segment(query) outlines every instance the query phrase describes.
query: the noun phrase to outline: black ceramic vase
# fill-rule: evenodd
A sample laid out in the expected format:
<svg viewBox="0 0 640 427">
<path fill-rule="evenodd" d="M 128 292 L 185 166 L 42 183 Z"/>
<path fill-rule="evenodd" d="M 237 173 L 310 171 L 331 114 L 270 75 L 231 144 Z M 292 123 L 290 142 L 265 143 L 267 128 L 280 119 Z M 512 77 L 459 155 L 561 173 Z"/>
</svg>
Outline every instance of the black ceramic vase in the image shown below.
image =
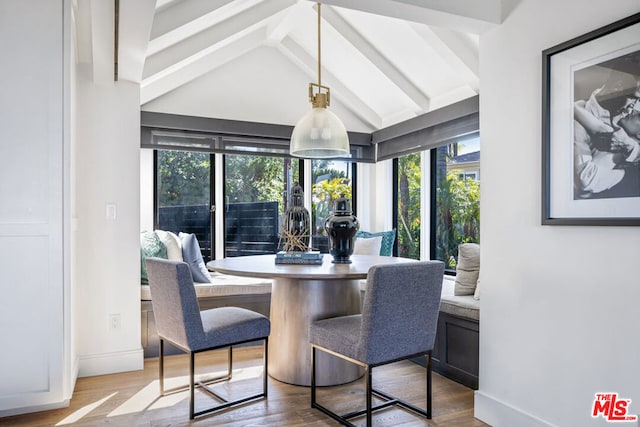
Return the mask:
<svg viewBox="0 0 640 427">
<path fill-rule="evenodd" d="M 285 239 L 283 251 L 290 252 L 305 252 L 309 250 L 310 234 L 310 216 L 308 210 L 303 206 L 304 202 L 304 196 L 302 187 L 296 183 L 291 190 L 291 200 L 290 207 L 285 210 L 284 217 L 284 222 L 283 226 Z"/>
<path fill-rule="evenodd" d="M 353 253 L 356 233 L 359 228 L 359 223 L 356 217 L 352 213 L 350 200 L 342 196 L 336 200 L 335 211 L 325 222 L 324 226 L 329 239 L 329 251 L 333 258 L 333 263 L 351 263 L 350 257 Z"/>
</svg>

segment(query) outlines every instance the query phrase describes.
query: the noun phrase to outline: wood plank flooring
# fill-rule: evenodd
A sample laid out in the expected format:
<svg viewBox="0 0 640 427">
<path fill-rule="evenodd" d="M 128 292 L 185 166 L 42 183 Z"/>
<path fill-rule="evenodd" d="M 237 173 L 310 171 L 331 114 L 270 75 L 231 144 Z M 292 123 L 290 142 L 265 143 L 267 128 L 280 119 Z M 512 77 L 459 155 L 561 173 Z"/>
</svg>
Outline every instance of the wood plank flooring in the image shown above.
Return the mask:
<svg viewBox="0 0 640 427">
<path fill-rule="evenodd" d="M 158 358 L 145 359 L 145 370 L 78 379 L 70 406 L 66 408 L 0 419 L 0 426 L 80 426 L 167 427 L 196 425 L 236 427 L 245 426 L 268 426 L 307 427 L 334 426 L 338 424 L 317 410 L 310 408 L 310 388 L 290 385 L 269 378 L 269 399 L 251 402 L 239 407 L 190 421 L 188 417 L 188 392 L 184 391 L 162 397 L 158 397 Z M 487 425 L 473 417 L 473 390 L 433 373 L 433 419 L 427 420 L 400 409 L 391 408 L 374 413 L 374 426 L 425 426 L 474 427 Z M 374 386 L 420 406 L 425 407 L 425 382 L 424 367 L 405 361 L 374 369 Z M 215 389 L 236 398 L 260 389 L 262 380 L 261 347 L 245 347 L 234 350 L 234 379 L 229 385 L 217 385 Z M 364 406 L 363 379 L 346 385 L 321 388 L 318 393 L 318 401 L 332 409 L 347 412 Z M 167 356 L 165 366 L 166 388 L 187 384 L 188 360 L 185 355 Z M 197 374 L 216 372 L 222 373 L 226 366 L 226 352 L 218 351 L 199 355 L 196 360 Z M 196 410 L 215 402 L 202 392 L 196 391 Z M 359 426 L 365 425 L 365 420 L 361 418 L 353 420 Z"/>
</svg>

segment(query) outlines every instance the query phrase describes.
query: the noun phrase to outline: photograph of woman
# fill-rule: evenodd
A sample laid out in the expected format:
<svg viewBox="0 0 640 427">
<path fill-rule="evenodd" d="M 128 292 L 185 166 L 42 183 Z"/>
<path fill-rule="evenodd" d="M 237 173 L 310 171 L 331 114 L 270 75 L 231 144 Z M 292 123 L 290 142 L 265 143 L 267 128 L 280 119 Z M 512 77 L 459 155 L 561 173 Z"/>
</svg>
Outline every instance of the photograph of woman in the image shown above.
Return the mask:
<svg viewBox="0 0 640 427">
<path fill-rule="evenodd" d="M 574 72 L 574 145 L 573 149 L 574 171 L 574 200 L 631 197 L 640 197 L 640 51 L 636 51 Z"/>
</svg>

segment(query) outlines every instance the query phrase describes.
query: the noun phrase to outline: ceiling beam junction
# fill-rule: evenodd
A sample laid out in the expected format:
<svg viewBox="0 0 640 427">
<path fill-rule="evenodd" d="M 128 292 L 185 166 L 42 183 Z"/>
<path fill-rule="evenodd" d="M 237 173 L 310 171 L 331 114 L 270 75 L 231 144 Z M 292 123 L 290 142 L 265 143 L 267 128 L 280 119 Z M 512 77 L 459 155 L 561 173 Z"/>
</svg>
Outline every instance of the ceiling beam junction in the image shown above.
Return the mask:
<svg viewBox="0 0 640 427">
<path fill-rule="evenodd" d="M 380 128 L 382 124 L 382 119 L 369 105 L 356 95 L 328 70 L 322 67 L 323 83 L 332 88 L 331 94 L 333 98 L 337 99 L 348 110 L 366 124 L 374 129 Z M 280 50 L 296 65 L 308 75 L 311 81 L 317 80 L 317 59 L 310 54 L 299 44 L 290 37 L 285 37 L 279 45 Z"/>
<path fill-rule="evenodd" d="M 186 61 L 191 57 L 200 55 L 210 47 L 228 39 L 232 39 L 236 33 L 243 31 L 273 17 L 277 13 L 282 11 L 296 2 L 296 0 L 271 0 L 265 2 L 261 2 L 229 18 L 161 51 L 147 57 L 144 72 L 145 79 L 168 68 Z"/>
<path fill-rule="evenodd" d="M 323 18 L 334 28 L 350 43 L 357 49 L 377 68 L 386 76 L 417 105 L 416 113 L 423 111 L 428 111 L 430 102 L 429 98 L 399 69 L 383 54 L 332 7 L 326 7 L 323 11 Z"/>
</svg>

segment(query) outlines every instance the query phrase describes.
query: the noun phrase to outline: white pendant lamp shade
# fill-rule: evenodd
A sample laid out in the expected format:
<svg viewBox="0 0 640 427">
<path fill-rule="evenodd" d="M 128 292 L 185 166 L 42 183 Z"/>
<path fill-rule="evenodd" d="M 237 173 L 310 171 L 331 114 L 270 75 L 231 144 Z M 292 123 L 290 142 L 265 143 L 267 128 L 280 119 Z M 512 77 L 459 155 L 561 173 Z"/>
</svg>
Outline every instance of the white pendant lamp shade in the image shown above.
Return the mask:
<svg viewBox="0 0 640 427">
<path fill-rule="evenodd" d="M 312 104 L 313 108 L 298 121 L 292 133 L 290 144 L 290 155 L 295 157 L 323 159 L 327 158 L 350 157 L 349 141 L 345 126 L 336 115 L 326 108 L 330 103 L 330 89 L 321 83 L 321 19 L 320 10 L 321 4 L 317 3 L 318 29 L 318 83 L 309 83 L 309 100 Z M 316 94 L 314 87 L 318 90 Z"/>
<path fill-rule="evenodd" d="M 326 108 L 320 107 L 313 108 L 300 119 L 294 128 L 291 139 L 290 154 L 295 157 L 312 158 L 326 158 L 347 157 L 350 155 L 349 148 L 349 141 L 345 126 L 335 114 Z"/>
</svg>

